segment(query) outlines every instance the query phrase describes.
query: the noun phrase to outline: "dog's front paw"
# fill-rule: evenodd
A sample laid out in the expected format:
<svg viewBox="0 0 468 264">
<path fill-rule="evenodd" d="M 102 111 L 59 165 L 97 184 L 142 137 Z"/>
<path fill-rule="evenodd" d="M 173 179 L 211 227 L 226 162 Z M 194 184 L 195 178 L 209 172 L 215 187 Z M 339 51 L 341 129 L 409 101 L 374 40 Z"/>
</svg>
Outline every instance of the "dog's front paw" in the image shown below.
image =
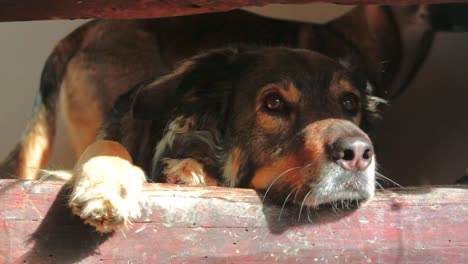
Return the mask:
<svg viewBox="0 0 468 264">
<path fill-rule="evenodd" d="M 145 204 L 145 200 L 142 191 L 142 186 L 145 182 L 146 177 L 141 169 L 133 165 L 126 160 L 117 157 L 103 156 L 99 156 L 91 159 L 75 170 L 73 190 L 69 204 L 72 209 L 73 213 L 85 220 L 85 223 L 92 225 L 100 232 L 109 232 L 122 227 L 127 227 L 131 220 L 139 217 L 141 213 L 141 209 Z"/>
<path fill-rule="evenodd" d="M 166 182 L 171 183 L 177 184 L 200 185 L 206 185 L 207 183 L 208 177 L 205 172 L 202 164 L 195 160 L 190 158 L 180 159 L 171 159 L 167 158 L 163 160 L 166 166 L 163 172 L 164 175 L 166 175 Z"/>
</svg>

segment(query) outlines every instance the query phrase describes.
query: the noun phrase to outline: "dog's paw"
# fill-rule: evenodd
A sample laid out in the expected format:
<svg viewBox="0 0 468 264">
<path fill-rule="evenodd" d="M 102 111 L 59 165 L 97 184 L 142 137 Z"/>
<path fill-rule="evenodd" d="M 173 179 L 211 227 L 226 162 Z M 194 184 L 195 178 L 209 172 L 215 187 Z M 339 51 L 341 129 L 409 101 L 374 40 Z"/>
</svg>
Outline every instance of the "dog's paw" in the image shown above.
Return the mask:
<svg viewBox="0 0 468 264">
<path fill-rule="evenodd" d="M 103 156 L 99 156 L 91 159 L 75 170 L 75 180 L 69 204 L 72 209 L 73 213 L 81 217 L 86 223 L 95 227 L 98 231 L 103 233 L 112 231 L 122 227 L 126 227 L 130 224 L 132 219 L 138 218 L 141 214 L 141 209 L 146 205 L 145 200 L 142 190 L 142 186 L 145 182 L 146 178 L 143 171 L 126 160 L 117 157 Z"/>
<path fill-rule="evenodd" d="M 206 185 L 208 177 L 205 172 L 202 164 L 195 160 L 190 158 L 182 159 L 169 159 L 167 158 L 163 160 L 166 166 L 163 172 L 166 177 L 166 181 L 169 183 L 185 184 L 194 185 Z"/>
</svg>

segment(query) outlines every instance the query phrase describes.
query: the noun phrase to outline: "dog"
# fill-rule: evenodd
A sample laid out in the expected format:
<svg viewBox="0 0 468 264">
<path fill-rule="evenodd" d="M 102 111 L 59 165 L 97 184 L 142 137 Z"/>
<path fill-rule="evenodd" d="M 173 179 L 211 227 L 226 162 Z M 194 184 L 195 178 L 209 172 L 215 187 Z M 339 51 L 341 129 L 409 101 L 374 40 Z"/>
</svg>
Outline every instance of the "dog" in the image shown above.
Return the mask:
<svg viewBox="0 0 468 264">
<path fill-rule="evenodd" d="M 337 61 L 324 55 L 309 50 L 278 47 L 252 48 L 228 48 L 212 50 L 189 59 L 171 73 L 132 90 L 120 98 L 107 117 L 96 141 L 87 148 L 74 169 L 70 205 L 74 213 L 101 232 L 108 232 L 119 228 L 138 216 L 144 199 L 141 188 L 147 179 L 158 182 L 254 188 L 267 194 L 272 201 L 285 202 L 291 200 L 300 205 L 314 207 L 325 203 L 369 200 L 374 194 L 376 160 L 371 140 L 360 127 L 369 124 L 375 114 L 377 99 L 369 94 L 369 81 L 360 67 L 346 68 L 351 63 Z"/>
<path fill-rule="evenodd" d="M 140 188 L 145 181 L 145 173 L 163 182 L 251 187 L 273 194 L 273 199 L 287 201 L 292 194 L 308 206 L 345 199 L 365 200 L 372 197 L 375 160 L 370 139 L 357 125 L 369 132 L 369 110 L 374 94 L 390 100 L 404 89 L 427 54 L 434 33 L 440 23 L 436 10 L 429 6 L 386 7 L 382 6 L 360 6 L 349 13 L 324 25 L 308 24 L 264 18 L 239 10 L 223 13 L 171 18 L 117 21 L 97 20 L 80 27 L 58 44 L 45 65 L 32 119 L 20 142 L 1 166 L 1 171 L 11 173 L 20 179 L 37 179 L 39 170 L 47 161 L 53 140 L 57 104 L 64 111 L 74 150 L 79 159 L 72 178 L 73 192 L 70 202 L 73 211 L 102 232 L 114 230 L 138 215 L 142 200 Z M 344 88 L 348 94 L 342 104 L 357 110 L 353 118 L 344 115 L 330 97 L 331 102 L 319 101 L 325 109 L 318 108 L 308 118 L 295 114 L 296 124 L 304 127 L 288 128 L 281 116 L 270 115 L 266 112 L 258 118 L 242 119 L 235 112 L 259 99 L 254 93 L 243 101 L 231 94 L 226 95 L 222 88 L 235 80 L 240 82 L 249 78 L 231 68 L 225 59 L 240 60 L 254 55 L 250 53 L 227 51 L 210 53 L 196 57 L 178 67 L 179 62 L 203 50 L 218 48 L 232 43 L 264 44 L 303 48 L 317 52 L 268 50 L 273 53 L 289 53 L 293 57 L 304 55 L 311 65 L 324 65 L 312 77 L 341 74 L 343 79 L 324 79 L 319 89 L 329 89 L 338 97 Z M 292 108 L 308 89 L 298 80 L 290 66 L 285 64 L 284 72 L 291 74 L 272 82 L 273 96 L 264 98 L 273 109 L 285 107 L 292 113 Z M 218 80 L 215 91 L 197 90 L 198 74 L 214 73 L 206 81 Z M 227 128 L 215 116 L 194 114 L 213 112 L 234 115 Z M 137 84 L 157 76 L 165 76 L 141 88 L 129 90 Z M 220 145 L 220 140 L 228 136 L 231 146 Z M 185 99 L 185 106 L 175 107 L 172 102 Z M 228 100 L 238 106 L 211 104 Z M 171 119 L 173 107 L 183 114 Z M 286 131 L 299 133 L 287 141 Z M 236 88 L 241 90 L 245 87 L 259 87 L 246 83 Z M 205 103 L 192 104 L 208 94 Z M 229 66 L 224 73 L 217 70 L 220 66 Z M 359 145 L 358 149 L 348 150 L 349 145 Z M 348 181 L 338 175 L 349 175 L 352 180 Z M 257 69 L 255 63 L 244 66 Z M 284 147 L 275 146 L 272 142 L 282 143 Z M 234 79 L 226 73 L 239 74 Z M 279 64 L 274 72 L 282 72 Z M 121 134 L 126 130 L 139 132 Z M 302 181 L 303 185 L 290 185 Z M 311 158 L 310 164 L 303 163 Z"/>
<path fill-rule="evenodd" d="M 388 100 L 397 96 L 407 86 L 427 54 L 434 34 L 438 29 L 449 30 L 467 25 L 462 16 L 447 16 L 446 7 L 453 7 L 451 14 L 464 9 L 455 4 L 450 5 L 388 6 L 359 6 L 348 13 L 323 25 L 285 21 L 262 17 L 245 11 L 237 10 L 227 12 L 178 17 L 135 20 L 96 20 L 83 25 L 57 44 L 45 65 L 41 76 L 40 93 L 37 97 L 33 116 L 20 141 L 0 166 L 1 178 L 38 179 L 38 170 L 46 165 L 50 154 L 54 136 L 57 105 L 64 114 L 66 127 L 76 159 L 94 141 L 106 115 L 119 97 L 140 82 L 172 71 L 180 61 L 201 51 L 232 44 L 279 45 L 314 50 L 337 60 L 353 56 L 361 59 L 373 88 L 373 94 Z"/>
</svg>

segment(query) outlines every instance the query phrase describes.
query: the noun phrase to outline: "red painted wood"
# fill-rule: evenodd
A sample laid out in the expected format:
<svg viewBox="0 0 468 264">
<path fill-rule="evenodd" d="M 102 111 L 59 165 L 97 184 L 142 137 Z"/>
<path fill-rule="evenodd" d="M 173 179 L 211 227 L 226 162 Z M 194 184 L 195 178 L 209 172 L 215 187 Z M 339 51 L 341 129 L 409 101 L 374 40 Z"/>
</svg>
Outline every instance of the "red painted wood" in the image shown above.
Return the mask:
<svg viewBox="0 0 468 264">
<path fill-rule="evenodd" d="M 254 190 L 212 187 L 207 188 L 183 186 L 150 184 L 144 189 L 151 201 L 150 210 L 128 230 L 109 235 L 101 235 L 72 215 L 66 206 L 67 189 L 58 182 L 35 183 L 0 180 L 0 263 L 68 263 L 73 262 L 94 263 L 98 262 L 111 263 L 199 263 L 243 263 L 274 262 L 311 263 L 315 262 L 398 263 L 402 262 L 435 263 L 468 263 L 468 187 L 425 187 L 388 190 L 377 194 L 376 198 L 357 209 L 338 212 L 325 208 L 318 211 L 303 214 L 302 220 L 298 220 L 299 208 L 286 208 L 279 219 L 280 207 L 262 203 L 261 199 Z"/>
<path fill-rule="evenodd" d="M 343 4 L 410 4 L 423 3 L 463 2 L 467 0 L 353 0 L 233 0 L 218 0 L 214 1 L 206 0 L 102 0 L 39 0 L 2 0 L 0 3 L 0 21 L 36 20 L 57 19 L 98 18 L 111 18 L 115 19 L 142 18 L 174 16 L 219 11 L 223 11 L 248 6 L 262 6 L 271 3 L 290 3 L 329 2 Z"/>
</svg>

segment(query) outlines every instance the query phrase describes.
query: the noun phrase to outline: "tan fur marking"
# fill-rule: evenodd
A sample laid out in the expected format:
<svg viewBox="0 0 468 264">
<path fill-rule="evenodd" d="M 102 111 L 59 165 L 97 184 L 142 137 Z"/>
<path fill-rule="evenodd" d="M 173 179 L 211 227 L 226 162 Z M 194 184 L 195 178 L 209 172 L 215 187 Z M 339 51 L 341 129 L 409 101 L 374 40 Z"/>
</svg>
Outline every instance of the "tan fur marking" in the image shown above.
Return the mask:
<svg viewBox="0 0 468 264">
<path fill-rule="evenodd" d="M 261 98 L 266 95 L 275 92 L 281 95 L 282 98 L 289 104 L 294 105 L 299 102 L 302 95 L 299 90 L 295 87 L 293 83 L 287 83 L 279 83 L 269 84 L 262 88 L 259 93 Z M 256 108 L 257 116 L 257 123 L 264 129 L 269 132 L 273 133 L 279 130 L 284 129 L 286 124 L 282 121 L 282 119 L 263 112 L 260 110 L 263 104 L 262 99 L 260 99 L 258 103 Z M 291 116 L 292 120 L 295 116 Z M 292 114 L 294 115 L 294 111 Z"/>
<path fill-rule="evenodd" d="M 95 141 L 97 133 L 103 122 L 103 107 L 101 103 L 105 99 L 95 99 L 99 96 L 94 89 L 82 89 L 82 87 L 93 87 L 94 83 L 85 78 L 89 75 L 87 70 L 83 70 L 72 63 L 69 66 L 66 77 L 63 81 L 59 99 L 65 119 L 65 123 L 71 144 L 77 159 L 85 150 L 85 149 Z M 110 103 L 115 100 L 109 98 Z"/>
<path fill-rule="evenodd" d="M 297 89 L 293 83 L 288 83 L 290 84 L 285 85 L 285 89 L 280 89 L 279 91 L 280 93 L 287 102 L 294 104 L 294 103 L 298 103 L 302 95 L 300 91 Z"/>
<path fill-rule="evenodd" d="M 166 169 L 162 172 L 166 175 L 168 183 L 179 184 L 177 183 L 192 185 L 203 185 L 214 186 L 218 185 L 217 180 L 207 174 L 204 169 L 202 164 L 195 160 L 190 158 L 184 159 L 163 159 L 163 161 L 166 165 Z"/>
<path fill-rule="evenodd" d="M 281 128 L 282 122 L 277 118 L 265 113 L 258 112 L 257 117 L 257 124 L 258 124 L 265 130 L 269 132 L 273 133 L 277 131 Z"/>
<path fill-rule="evenodd" d="M 337 80 L 333 82 L 330 88 L 330 90 L 331 94 L 336 98 L 340 97 L 344 92 L 353 93 L 360 98 L 360 94 L 358 89 L 353 86 L 348 80 L 344 79 L 340 79 L 338 75 L 333 78 Z"/>
<path fill-rule="evenodd" d="M 331 85 L 330 90 L 331 94 L 337 99 L 339 99 L 343 93 L 352 93 L 356 95 L 359 99 L 360 101 L 361 97 L 360 94 L 357 88 L 354 87 L 348 80 L 344 79 L 339 79 L 339 81 L 335 82 Z M 354 123 L 359 125 L 362 119 L 362 111 L 360 111 L 351 119 Z M 361 102 L 360 102 L 360 106 L 363 103 Z M 339 78 L 337 75 L 335 78 Z M 358 108 L 361 109 L 361 106 Z"/>
<path fill-rule="evenodd" d="M 233 151 L 230 154 L 226 163 L 226 165 L 224 168 L 223 178 L 226 180 L 229 186 L 236 186 L 238 182 L 238 174 L 240 166 L 241 151 L 238 147 L 234 147 Z"/>
<path fill-rule="evenodd" d="M 29 125 L 35 130 L 28 132 L 27 137 L 23 139 L 22 146 L 22 150 L 19 157 L 18 172 L 17 178 L 25 180 L 36 180 L 39 176 L 38 171 L 46 165 L 51 151 L 51 138 L 48 136 L 54 133 L 49 130 L 46 119 L 47 111 L 43 105 L 36 114 L 35 120 Z M 34 123 L 40 124 L 38 126 Z"/>
<path fill-rule="evenodd" d="M 301 173 L 300 171 L 291 171 L 291 173 L 286 172 L 290 169 L 303 165 L 301 161 L 297 155 L 290 155 L 277 160 L 270 166 L 263 167 L 256 171 L 254 176 L 251 181 L 250 186 L 257 190 L 266 190 L 275 180 L 277 184 L 278 183 L 286 181 L 294 174 Z"/>
<path fill-rule="evenodd" d="M 338 124 L 346 122 L 350 122 L 343 120 L 330 118 L 322 120 L 309 124 L 304 130 L 304 138 L 306 139 L 305 144 L 305 148 L 322 152 L 324 152 L 324 146 L 329 143 L 333 141 L 335 136 L 333 132 L 336 130 L 330 129 L 334 124 Z"/>
<path fill-rule="evenodd" d="M 356 93 L 358 96 L 359 98 L 358 90 L 347 80 L 342 79 L 342 80 L 339 81 L 339 85 L 340 87 L 343 91 Z"/>
</svg>

